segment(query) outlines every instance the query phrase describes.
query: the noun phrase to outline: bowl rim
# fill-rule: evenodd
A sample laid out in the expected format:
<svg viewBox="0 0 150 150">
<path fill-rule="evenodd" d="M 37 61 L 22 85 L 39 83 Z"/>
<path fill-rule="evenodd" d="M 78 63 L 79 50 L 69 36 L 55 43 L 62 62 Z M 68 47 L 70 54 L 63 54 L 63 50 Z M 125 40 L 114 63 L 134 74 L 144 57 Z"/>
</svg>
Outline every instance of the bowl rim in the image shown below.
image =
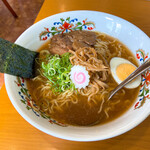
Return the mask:
<svg viewBox="0 0 150 150">
<path fill-rule="evenodd" d="M 70 137 L 62 134 L 55 133 L 55 130 L 54 132 L 50 129 L 51 130 L 46 129 L 40 125 L 38 124 L 27 116 L 20 108 L 18 104 L 17 104 L 13 98 L 13 94 L 10 93 L 12 93 L 10 88 L 9 87 L 9 80 L 10 75 L 5 74 L 4 76 L 4 80 L 7 93 L 11 102 L 20 115 L 28 122 L 33 126 L 45 133 L 47 133 L 49 135 L 67 140 L 74 141 L 78 141 L 83 142 L 88 141 L 88 142 L 92 141 L 96 141 L 103 140 L 115 137 L 124 133 L 132 129 L 138 125 L 147 118 L 150 114 L 150 110 L 149 109 L 149 113 L 145 112 L 140 118 L 140 119 L 138 118 L 134 124 L 130 125 L 130 127 L 124 129 L 124 131 L 121 130 L 117 133 L 112 136 L 113 135 L 108 136 L 104 138 L 98 137 L 90 137 L 85 139 L 78 137 L 79 138 L 74 137 Z M 143 34 L 145 38 L 148 38 L 150 40 L 148 36 L 139 28 L 135 25 L 124 19 L 117 16 L 111 14 L 98 11 L 84 10 L 76 10 L 74 11 L 68 11 L 60 13 L 55 14 L 47 17 L 39 21 L 32 25 L 27 29 L 19 36 L 15 42 L 16 43 L 21 39 L 22 35 L 23 35 L 34 26 L 40 22 L 41 22 L 47 19 L 48 18 L 54 17 L 61 14 L 72 13 L 77 12 L 77 13 L 81 12 L 81 13 L 83 12 L 96 13 L 94 12 L 98 13 L 112 17 L 116 18 L 131 25 Z"/>
</svg>

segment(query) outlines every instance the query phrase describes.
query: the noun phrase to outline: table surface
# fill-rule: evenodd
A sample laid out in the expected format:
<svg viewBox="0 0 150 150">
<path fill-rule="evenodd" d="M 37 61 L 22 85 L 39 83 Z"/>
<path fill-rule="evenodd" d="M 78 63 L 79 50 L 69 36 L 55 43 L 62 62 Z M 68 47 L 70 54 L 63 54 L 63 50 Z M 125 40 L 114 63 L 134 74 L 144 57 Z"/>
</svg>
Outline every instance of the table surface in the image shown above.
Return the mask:
<svg viewBox="0 0 150 150">
<path fill-rule="evenodd" d="M 130 131 L 124 134 L 114 138 L 102 141 L 90 142 L 75 142 L 64 140 L 57 138 L 53 137 L 42 132 L 35 128 L 22 118 L 15 109 L 12 105 L 8 97 L 4 85 L 0 92 L 0 150 L 29 150 L 31 149 L 42 150 L 90 150 L 94 149 L 95 150 L 99 149 L 116 150 L 150 150 L 150 116 L 138 126 Z M 134 24 L 140 28 L 150 37 L 150 0 L 45 0 L 45 1 L 37 17 L 35 22 L 36 22 L 48 16 L 58 13 L 66 11 L 77 10 L 93 10 L 100 11 L 112 14 L 118 16 L 127 20 Z"/>
</svg>

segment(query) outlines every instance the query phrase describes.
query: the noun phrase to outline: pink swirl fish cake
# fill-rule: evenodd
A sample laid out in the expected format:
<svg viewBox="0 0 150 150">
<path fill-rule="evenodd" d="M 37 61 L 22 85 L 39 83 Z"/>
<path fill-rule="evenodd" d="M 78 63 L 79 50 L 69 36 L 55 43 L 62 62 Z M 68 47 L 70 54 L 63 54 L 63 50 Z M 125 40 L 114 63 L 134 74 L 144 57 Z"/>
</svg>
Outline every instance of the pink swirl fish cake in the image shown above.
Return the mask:
<svg viewBox="0 0 150 150">
<path fill-rule="evenodd" d="M 83 88 L 84 88 L 89 85 L 89 80 L 90 76 L 89 76 L 88 72 L 85 67 L 77 65 L 75 66 L 74 66 L 71 68 L 70 77 L 72 81 L 75 85 L 75 87 L 80 89 Z"/>
</svg>

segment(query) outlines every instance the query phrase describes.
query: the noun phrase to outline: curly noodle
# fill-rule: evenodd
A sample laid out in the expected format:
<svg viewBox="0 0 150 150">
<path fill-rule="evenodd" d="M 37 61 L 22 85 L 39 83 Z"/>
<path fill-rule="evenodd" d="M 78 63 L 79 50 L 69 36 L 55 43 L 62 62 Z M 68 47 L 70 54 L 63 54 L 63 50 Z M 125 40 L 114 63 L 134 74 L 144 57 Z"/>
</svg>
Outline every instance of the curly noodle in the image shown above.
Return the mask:
<svg viewBox="0 0 150 150">
<path fill-rule="evenodd" d="M 115 84 L 107 82 L 110 72 L 108 63 L 112 57 L 117 56 L 121 57 L 122 53 L 124 50 L 120 44 L 116 41 L 110 41 L 112 40 L 104 41 L 102 40 L 104 36 L 103 34 L 97 34 L 97 41 L 94 47 L 95 48 L 87 47 L 79 48 L 79 49 L 75 51 L 71 50 L 68 51 L 73 55 L 70 57 L 70 62 L 74 65 L 79 65 L 84 66 L 87 70 L 90 76 L 90 81 L 88 86 L 84 89 L 82 88 L 75 91 L 68 90 L 55 96 L 51 90 L 51 85 L 48 80 L 44 77 L 40 75 L 32 79 L 33 82 L 40 82 L 40 83 L 37 89 L 33 91 L 32 96 L 34 100 L 38 107 L 34 107 L 33 101 L 31 104 L 37 111 L 40 110 L 48 115 L 52 113 L 57 109 L 62 110 L 60 109 L 64 106 L 68 106 L 70 102 L 74 104 L 77 104 L 79 100 L 78 98 L 78 94 L 87 97 L 87 101 L 97 103 L 95 99 L 97 96 L 100 103 L 101 101 L 98 113 L 104 112 L 106 116 L 106 118 L 109 118 L 109 111 L 113 109 L 115 105 L 117 105 L 120 101 L 118 100 L 113 102 L 109 102 L 107 100 L 107 96 L 110 91 L 115 88 Z M 125 93 L 124 89 L 122 89 L 114 96 L 119 97 L 119 95 L 122 95 L 122 97 Z M 40 52 L 40 56 L 44 57 L 44 55 L 49 53 L 50 52 L 45 50 Z M 108 107 L 104 108 L 103 107 L 104 103 L 108 102 Z M 112 47 L 114 50 L 112 54 L 110 50 Z M 36 97 L 37 93 L 40 96 Z M 129 100 L 125 102 L 128 103 Z M 101 36 L 101 39 L 98 37 Z M 129 59 L 133 59 L 132 57 Z"/>
</svg>

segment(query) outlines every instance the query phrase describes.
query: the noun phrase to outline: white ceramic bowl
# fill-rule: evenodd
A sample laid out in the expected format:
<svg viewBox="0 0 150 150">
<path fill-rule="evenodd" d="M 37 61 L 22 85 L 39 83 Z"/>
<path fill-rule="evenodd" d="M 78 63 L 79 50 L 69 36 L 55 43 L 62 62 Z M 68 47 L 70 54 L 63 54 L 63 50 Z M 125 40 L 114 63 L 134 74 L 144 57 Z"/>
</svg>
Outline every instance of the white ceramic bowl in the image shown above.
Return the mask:
<svg viewBox="0 0 150 150">
<path fill-rule="evenodd" d="M 143 91 L 144 95 L 138 97 L 135 103 L 127 112 L 117 119 L 113 121 L 106 124 L 97 126 L 89 127 L 78 127 L 66 126 L 52 119 L 45 119 L 38 113 L 33 110 L 30 106 L 29 96 L 26 92 L 26 84 L 23 79 L 13 76 L 5 74 L 5 82 L 8 95 L 12 103 L 21 116 L 31 124 L 35 127 L 44 132 L 50 135 L 61 138 L 69 140 L 80 141 L 93 141 L 107 139 L 124 133 L 128 131 L 136 126 L 144 120 L 150 113 L 150 107 L 148 87 L 147 85 L 150 81 L 146 80 L 143 81 L 144 87 L 145 88 L 141 87 L 141 91 L 139 91 L 139 96 Z M 150 51 L 150 40 L 148 36 L 138 28 L 134 25 L 118 17 L 108 14 L 100 12 L 92 11 L 72 11 L 70 12 L 66 12 L 54 15 L 46 18 L 33 25 L 24 32 L 16 41 L 17 44 L 35 51 L 45 42 L 46 42 L 46 38 L 50 38 L 52 36 L 52 32 L 57 32 L 55 27 L 61 26 L 61 32 L 67 32 L 66 27 L 70 32 L 70 29 L 75 28 L 75 24 L 77 24 L 79 28 L 86 30 L 93 30 L 100 31 L 119 39 L 121 41 L 135 54 L 140 64 L 149 57 L 147 53 Z M 135 51 L 139 49 L 143 49 L 145 51 Z M 146 76 L 150 76 L 149 72 Z M 71 23 L 73 26 L 69 27 Z M 147 93 L 145 92 L 147 87 Z M 145 102 L 142 107 L 142 105 L 145 100 Z"/>
</svg>

